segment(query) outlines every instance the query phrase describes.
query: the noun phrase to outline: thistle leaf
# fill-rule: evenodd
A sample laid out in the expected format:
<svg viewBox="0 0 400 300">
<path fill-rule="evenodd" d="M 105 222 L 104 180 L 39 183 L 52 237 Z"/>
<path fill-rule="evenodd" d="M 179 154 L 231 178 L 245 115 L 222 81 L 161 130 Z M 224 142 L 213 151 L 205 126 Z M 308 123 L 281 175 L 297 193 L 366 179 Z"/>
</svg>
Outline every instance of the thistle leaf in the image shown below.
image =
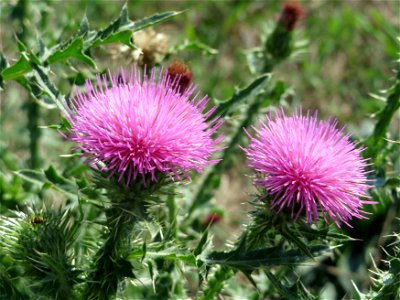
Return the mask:
<svg viewBox="0 0 400 300">
<path fill-rule="evenodd" d="M 118 18 L 105 28 L 98 31 L 90 31 L 88 21 L 85 15 L 82 21 L 79 29 L 73 37 L 64 43 L 59 44 L 52 47 L 48 51 L 44 51 L 42 57 L 36 58 L 33 54 L 26 52 L 26 47 L 22 44 L 24 51 L 22 51 L 20 59 L 14 64 L 6 68 L 0 73 L 3 80 L 7 80 L 16 79 L 33 70 L 31 62 L 38 64 L 37 68 L 42 68 L 46 64 L 52 64 L 72 58 L 77 59 L 94 68 L 96 67 L 95 62 L 85 53 L 92 47 L 99 46 L 105 44 L 120 42 L 132 48 L 135 48 L 132 38 L 132 33 L 165 21 L 182 12 L 170 11 L 162 13 L 158 13 L 138 21 L 131 21 L 128 14 L 127 5 L 124 5 Z"/>
<path fill-rule="evenodd" d="M 300 249 L 293 249 L 285 250 L 278 246 L 276 247 L 272 247 L 248 251 L 246 252 L 236 250 L 231 252 L 214 252 L 206 256 L 203 260 L 205 263 L 210 265 L 217 264 L 223 265 L 245 270 L 248 269 L 253 269 L 262 267 L 282 265 L 296 265 L 304 262 L 310 258 Z M 313 257 L 317 257 L 328 253 L 334 248 L 327 245 L 314 245 L 309 247 L 309 250 Z"/>
<path fill-rule="evenodd" d="M 223 102 L 219 103 L 218 107 L 215 111 L 210 118 L 214 118 L 217 116 L 225 117 L 224 116 L 230 113 L 239 105 L 243 104 L 258 93 L 264 88 L 266 84 L 271 78 L 271 74 L 263 74 L 252 82 L 246 87 L 242 89 L 235 92 L 231 98 Z"/>
<path fill-rule="evenodd" d="M 203 250 L 205 248 L 208 241 L 208 231 L 205 231 L 202 236 L 196 248 L 193 253 L 194 253 L 195 256 L 198 256 Z"/>
<path fill-rule="evenodd" d="M 71 58 L 75 58 L 94 68 L 96 68 L 95 62 L 87 55 L 84 52 L 83 45 L 84 47 L 83 37 L 78 37 L 69 44 L 62 49 L 52 50 L 49 51 L 47 61 L 50 64 L 67 59 Z"/>
<path fill-rule="evenodd" d="M 29 61 L 28 54 L 25 52 L 21 52 L 21 56 L 17 62 L 11 66 L 8 66 L 10 67 L 4 69 L 1 73 L 2 78 L 5 80 L 9 80 L 17 78 L 32 70 L 32 68 Z"/>
</svg>

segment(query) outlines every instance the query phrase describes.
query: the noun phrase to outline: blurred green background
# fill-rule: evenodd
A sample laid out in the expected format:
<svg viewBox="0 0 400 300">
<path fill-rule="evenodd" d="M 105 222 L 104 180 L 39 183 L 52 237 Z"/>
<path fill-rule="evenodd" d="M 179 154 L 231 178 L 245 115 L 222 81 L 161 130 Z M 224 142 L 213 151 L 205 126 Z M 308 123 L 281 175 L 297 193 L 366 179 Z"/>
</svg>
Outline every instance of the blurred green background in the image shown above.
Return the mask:
<svg viewBox="0 0 400 300">
<path fill-rule="evenodd" d="M 289 88 L 286 98 L 289 108 L 301 105 L 305 109 L 318 110 L 323 119 L 331 115 L 361 138 L 368 136 L 373 130 L 374 120 L 369 117 L 385 104 L 377 97 L 371 97 L 390 86 L 399 52 L 400 1 L 347 1 L 300 1 L 306 14 L 296 30 L 296 39 L 306 44 L 296 56 L 274 69 L 274 79 L 284 81 Z M 160 34 L 153 47 L 161 47 L 161 56 L 150 63 L 165 65 L 176 59 L 184 60 L 193 72 L 194 80 L 203 94 L 207 94 L 213 99 L 225 100 L 231 97 L 236 87 L 242 87 L 254 80 L 246 60 L 246 51 L 263 45 L 263 36 L 270 31 L 278 17 L 283 1 L 128 1 L 130 19 L 136 20 L 165 10 L 185 11 L 164 24 L 155 26 L 153 35 Z M 95 1 L 19 1 L 4 1 L 0 2 L 1 32 L 1 50 L 9 62 L 18 60 L 18 46 L 14 37 L 18 36 L 30 49 L 37 50 L 39 36 L 47 46 L 66 40 L 78 29 L 82 19 L 86 13 L 91 28 L 99 29 L 106 26 L 117 17 L 125 1 Z M 0 140 L 1 160 L 0 170 L 5 173 L 30 167 L 29 154 L 29 134 L 26 113 L 29 96 L 17 83 L 10 81 L 1 93 L 1 135 Z M 241 162 L 224 175 L 220 189 L 215 197 L 216 202 L 225 212 L 222 230 L 233 234 L 238 231 L 247 211 L 242 204 L 251 192 L 251 179 L 238 174 L 248 173 Z M 370 232 L 371 226 L 365 226 L 359 236 L 372 236 L 367 245 L 361 244 L 347 249 L 348 253 L 340 260 L 341 270 L 336 266 L 327 266 L 325 272 L 336 279 L 331 279 L 339 296 L 351 289 L 348 278 L 361 278 L 360 283 L 365 280 L 366 266 L 359 262 L 366 259 L 364 250 L 381 240 L 384 229 Z M 45 168 L 50 164 L 67 169 L 70 162 L 58 156 L 69 152 L 71 144 L 67 143 L 53 130 L 40 129 L 41 138 L 39 145 L 40 160 L 37 166 Z M 91 52 L 100 68 L 116 68 L 121 64 L 125 67 L 134 62 L 134 54 L 128 51 L 122 58 L 114 54 L 123 48 L 107 46 Z M 7 195 L 14 198 L 8 208 L 15 208 L 27 200 L 19 178 L 9 176 L 7 183 Z M 77 81 L 65 66 L 57 65 L 52 78 L 65 95 L 71 92 L 72 83 Z M 59 123 L 59 111 L 42 109 L 37 125 L 42 126 Z M 400 115 L 392 123 L 392 137 L 399 140 Z M 77 62 L 76 67 L 84 72 L 87 67 Z M 399 172 L 399 166 L 391 166 L 391 173 Z M 383 223 L 386 216 L 378 216 L 378 223 Z M 194 45 L 180 50 L 184 44 Z M 347 262 L 354 259 L 354 266 Z M 341 279 L 340 274 L 348 274 Z"/>
<path fill-rule="evenodd" d="M 301 1 L 306 14 L 296 30 L 296 39 L 306 43 L 300 54 L 274 69 L 274 80 L 283 80 L 290 89 L 286 96 L 289 107 L 301 106 L 305 109 L 318 110 L 322 119 L 331 115 L 362 139 L 372 133 L 374 120 L 369 117 L 384 105 L 381 100 L 370 96 L 388 88 L 393 77 L 399 50 L 397 39 L 400 23 L 400 5 L 398 1 L 317 1 Z M 184 12 L 168 21 L 153 28 L 153 49 L 161 48 L 162 56 L 152 63 L 167 65 L 176 58 L 185 61 L 193 71 L 194 82 L 199 85 L 201 92 L 215 99 L 224 100 L 229 98 L 237 87 L 243 87 L 251 82 L 255 76 L 250 73 L 246 59 L 246 51 L 263 45 L 263 38 L 273 27 L 284 1 L 128 1 L 130 19 L 135 20 L 160 12 L 171 10 Z M 106 26 L 117 17 L 125 1 L 77 1 L 1 1 L 1 49 L 10 63 L 18 58 L 18 47 L 13 36 L 19 36 L 33 51 L 38 49 L 38 38 L 42 38 L 44 45 L 53 45 L 60 41 L 65 41 L 75 33 L 86 13 L 91 28 L 98 29 Z M 2 129 L 2 149 L 7 148 L 7 153 L 18 156 L 11 167 L 15 170 L 29 166 L 29 134 L 27 130 L 26 105 L 29 98 L 26 92 L 11 80 L 1 95 Z M 40 129 L 39 151 L 46 160 L 38 164 L 45 168 L 50 164 L 57 165 L 66 161 L 59 158 L 59 153 L 69 153 L 69 145 L 54 130 Z M 242 203 L 247 197 L 248 191 L 243 189 L 243 185 L 250 187 L 250 180 L 234 174 L 247 171 L 239 166 L 240 170 L 234 170 L 225 176 L 222 189 L 216 196 L 223 205 L 231 203 Z M 100 69 L 126 67 L 136 61 L 128 50 L 122 57 L 114 54 L 120 50 L 119 46 L 102 46 L 92 52 Z M 71 84 L 77 78 L 71 78 L 71 72 L 61 64 L 57 64 L 52 78 L 62 92 L 66 94 L 72 93 Z M 59 123 L 59 111 L 42 109 L 38 121 L 38 126 Z M 237 214 L 237 206 L 227 205 L 231 208 L 232 220 L 240 219 L 246 215 L 241 208 Z M 394 139 L 400 123 L 398 115 L 392 124 Z M 182 51 L 177 50 L 185 43 L 197 43 L 202 46 L 187 47 Z M 78 62 L 76 67 L 85 70 L 89 68 Z"/>
</svg>

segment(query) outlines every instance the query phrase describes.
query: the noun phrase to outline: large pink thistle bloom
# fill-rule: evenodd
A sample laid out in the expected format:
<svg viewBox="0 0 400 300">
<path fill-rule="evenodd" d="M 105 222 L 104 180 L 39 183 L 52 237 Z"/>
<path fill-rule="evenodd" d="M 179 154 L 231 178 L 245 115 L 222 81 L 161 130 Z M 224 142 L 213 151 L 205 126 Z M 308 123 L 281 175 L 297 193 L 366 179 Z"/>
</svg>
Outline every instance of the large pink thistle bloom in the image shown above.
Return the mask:
<svg viewBox="0 0 400 300">
<path fill-rule="evenodd" d="M 365 169 L 368 163 L 359 155 L 363 150 L 356 147 L 349 139 L 349 135 L 343 133 L 343 129 L 336 129 L 337 122 L 331 119 L 326 122 L 317 120 L 317 114 L 303 116 L 297 110 L 293 116 L 286 116 L 283 111 L 277 113 L 275 118 L 267 114 L 267 122 L 259 121 L 259 129 L 252 127 L 256 133 L 254 138 L 246 131 L 251 141 L 248 148 L 243 148 L 248 158 L 249 166 L 258 172 L 254 184 L 265 188 L 272 199 L 272 208 L 276 207 L 280 211 L 285 208 L 291 209 L 293 217 L 296 221 L 303 211 L 309 224 L 319 221 L 319 210 L 328 224 L 330 217 L 339 228 L 341 221 L 349 226 L 348 221 L 354 217 L 359 218 L 364 218 L 362 208 L 363 204 L 374 204 L 366 193 L 370 186 Z"/>
<path fill-rule="evenodd" d="M 104 76 L 97 76 L 98 86 L 94 87 L 90 81 L 86 81 L 86 93 L 79 93 L 72 100 L 66 116 L 71 125 L 69 139 L 77 144 L 90 165 L 94 167 L 102 165 L 102 170 L 109 172 L 109 176 L 117 175 L 119 181 L 124 180 L 127 184 L 141 176 L 144 183 L 146 175 L 150 174 L 153 181 L 157 180 L 156 174 L 160 172 L 165 174 L 172 179 L 176 178 L 181 179 L 181 175 L 189 177 L 187 172 L 193 170 L 200 172 L 208 165 L 217 162 L 209 159 L 223 137 L 212 138 L 213 134 L 222 122 L 217 118 L 207 123 L 206 121 L 216 108 L 202 114 L 209 99 L 205 97 L 199 99 L 199 93 L 193 94 L 196 88 L 192 86 L 181 94 L 175 83 L 171 81 L 166 73 L 162 71 L 158 74 L 154 67 L 149 78 L 144 71 L 143 79 L 135 67 L 127 76 L 123 71 L 115 75 L 109 75 L 109 80 Z"/>
</svg>

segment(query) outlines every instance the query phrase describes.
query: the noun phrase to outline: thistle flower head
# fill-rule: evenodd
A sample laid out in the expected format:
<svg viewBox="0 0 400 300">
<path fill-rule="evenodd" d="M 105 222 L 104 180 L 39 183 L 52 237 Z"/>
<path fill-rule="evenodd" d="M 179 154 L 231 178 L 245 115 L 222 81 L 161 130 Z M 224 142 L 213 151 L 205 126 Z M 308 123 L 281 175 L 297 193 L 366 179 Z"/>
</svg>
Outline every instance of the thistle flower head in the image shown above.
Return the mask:
<svg viewBox="0 0 400 300">
<path fill-rule="evenodd" d="M 352 217 L 364 218 L 362 208 L 363 204 L 372 204 L 376 202 L 361 199 L 368 199 L 366 193 L 370 186 L 366 177 L 366 160 L 361 158 L 360 153 L 364 150 L 358 148 L 349 140 L 349 136 L 336 128 L 337 123 L 333 120 L 317 122 L 317 114 L 302 116 L 301 112 L 295 112 L 293 116 L 286 116 L 281 110 L 274 118 L 267 114 L 267 122 L 259 121 L 259 129 L 253 127 L 256 134 L 253 138 L 248 132 L 251 142 L 247 149 L 243 148 L 248 158 L 248 165 L 259 173 L 254 184 L 265 188 L 272 199 L 272 207 L 276 207 L 279 211 L 285 208 L 290 208 L 295 221 L 303 211 L 309 224 L 318 221 L 319 217 L 318 211 L 322 212 L 324 219 L 328 223 L 329 216 L 339 228 L 341 221 L 349 226 L 348 222 Z"/>
<path fill-rule="evenodd" d="M 197 87 L 191 86 L 184 93 L 179 93 L 174 88 L 168 75 L 162 71 L 157 75 L 156 69 L 152 68 L 150 77 L 144 72 L 143 79 L 135 67 L 128 75 L 122 71 L 115 75 L 109 75 L 109 81 L 105 75 L 97 76 L 98 86 L 94 87 L 90 81 L 86 82 L 87 93 L 79 93 L 71 102 L 71 108 L 66 116 L 71 125 L 69 139 L 77 143 L 90 165 L 97 167 L 99 163 L 103 165 L 102 170 L 110 172 L 110 176 L 117 174 L 120 182 L 124 177 L 127 185 L 141 175 L 145 183 L 145 175 L 150 174 L 153 181 L 157 180 L 156 173 L 166 173 L 169 177 L 181 179 L 181 175 L 189 177 L 187 172 L 191 170 L 202 171 L 205 166 L 217 162 L 209 159 L 213 152 L 217 151 L 216 146 L 220 143 L 222 136 L 213 139 L 212 135 L 222 122 L 217 118 L 207 123 L 206 121 L 216 108 L 202 114 L 209 99 L 205 97 L 199 99 L 199 92 L 192 96 Z"/>
</svg>

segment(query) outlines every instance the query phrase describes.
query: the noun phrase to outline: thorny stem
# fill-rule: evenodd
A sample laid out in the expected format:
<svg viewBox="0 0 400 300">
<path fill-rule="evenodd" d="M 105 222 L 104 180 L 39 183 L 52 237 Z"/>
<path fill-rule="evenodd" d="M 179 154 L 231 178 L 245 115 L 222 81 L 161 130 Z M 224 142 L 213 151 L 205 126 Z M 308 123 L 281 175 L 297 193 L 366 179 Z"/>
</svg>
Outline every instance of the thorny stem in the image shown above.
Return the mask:
<svg viewBox="0 0 400 300">
<path fill-rule="evenodd" d="M 30 139 L 29 145 L 30 155 L 30 167 L 34 169 L 38 168 L 40 164 L 38 146 L 41 133 L 38 126 L 39 124 L 40 108 L 38 103 L 33 99 L 29 97 L 25 106 L 27 113 L 27 125 L 29 133 Z M 18 18 L 20 30 L 17 34 L 18 39 L 25 43 L 27 30 L 26 29 L 26 24 L 24 21 L 28 13 L 28 8 L 29 2 L 25 0 L 20 0 L 11 13 L 11 18 Z"/>
<path fill-rule="evenodd" d="M 41 133 L 38 126 L 40 110 L 38 103 L 32 99 L 29 99 L 26 105 L 27 112 L 28 118 L 28 127 L 30 138 L 29 148 L 30 150 L 30 164 L 32 169 L 35 169 L 39 167 L 40 163 L 39 153 L 38 148 L 38 144 Z"/>
<path fill-rule="evenodd" d="M 203 295 L 202 295 L 198 298 L 199 300 L 216 299 L 218 295 L 223 288 L 224 287 L 224 283 L 233 276 L 235 272 L 231 269 L 224 266 L 219 266 L 215 272 L 212 278 L 209 279 L 207 288 L 204 290 Z"/>
<path fill-rule="evenodd" d="M 141 199 L 127 199 L 126 201 L 115 204 L 109 211 L 108 220 L 108 224 L 109 230 L 108 235 L 104 244 L 98 251 L 95 259 L 93 271 L 88 275 L 88 283 L 84 295 L 84 299 L 108 299 L 113 298 L 116 294 L 118 289 L 118 285 L 123 278 L 128 277 L 133 277 L 131 262 L 125 259 L 130 248 L 130 239 L 131 233 L 137 221 L 145 218 L 145 205 Z"/>
</svg>

